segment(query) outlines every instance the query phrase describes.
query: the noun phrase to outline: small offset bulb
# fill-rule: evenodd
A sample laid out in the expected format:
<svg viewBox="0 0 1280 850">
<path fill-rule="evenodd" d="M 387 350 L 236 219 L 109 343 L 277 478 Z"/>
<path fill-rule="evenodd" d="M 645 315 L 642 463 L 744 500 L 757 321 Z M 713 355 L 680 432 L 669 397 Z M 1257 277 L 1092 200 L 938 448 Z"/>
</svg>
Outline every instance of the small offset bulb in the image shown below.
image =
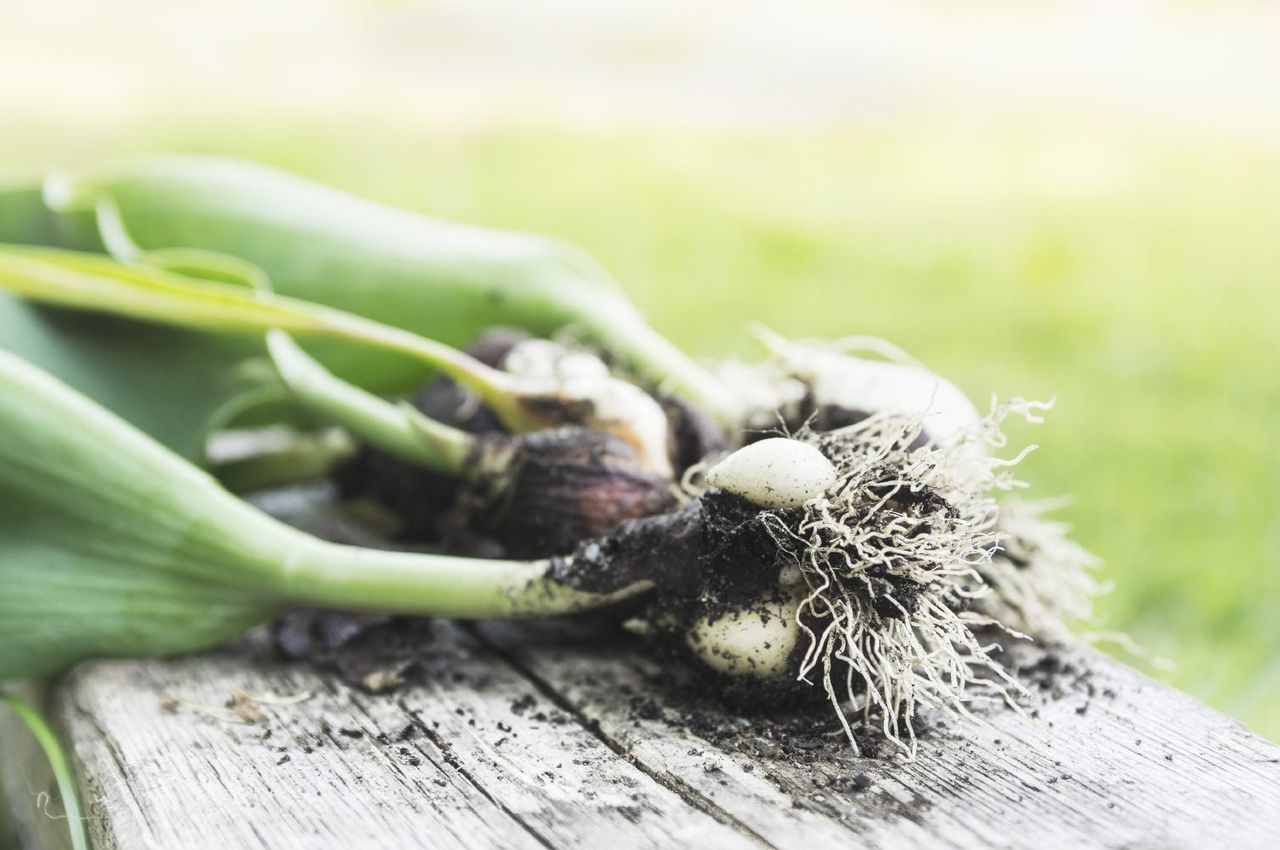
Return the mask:
<svg viewBox="0 0 1280 850">
<path fill-rule="evenodd" d="M 503 361 L 503 369 L 507 372 L 529 378 L 562 380 L 571 379 L 604 379 L 609 377 L 608 367 L 600 358 L 589 352 L 570 349 L 555 342 L 536 338 L 520 341 L 507 353 Z"/>
<path fill-rule="evenodd" d="M 706 473 L 709 485 L 740 496 L 758 507 L 769 509 L 785 509 L 798 508 L 810 500 L 822 496 L 836 481 L 837 473 L 833 464 L 816 448 L 806 443 L 786 438 L 770 438 L 746 446 L 732 453 Z"/>
<path fill-rule="evenodd" d="M 558 409 L 562 416 L 560 421 L 544 423 L 547 427 L 564 424 L 576 424 L 613 434 L 627 441 L 637 452 L 648 470 L 670 477 L 673 471 L 668 453 L 669 427 L 667 416 L 656 400 L 638 386 L 612 376 L 603 360 L 589 352 L 574 350 L 547 340 L 531 339 L 520 342 L 507 353 L 503 362 L 503 370 L 524 379 L 539 382 L 542 387 L 541 409 L 533 412 L 542 417 L 549 409 Z"/>
<path fill-rule="evenodd" d="M 787 662 L 799 639 L 799 628 L 796 622 L 796 612 L 800 599 L 789 595 L 780 601 L 760 602 L 746 609 L 726 613 L 713 619 L 705 617 L 695 622 L 686 634 L 686 644 L 712 670 L 734 677 L 745 676 L 768 679 L 789 673 Z"/>
<path fill-rule="evenodd" d="M 960 389 L 936 374 L 917 366 L 866 359 L 780 340 L 772 340 L 771 345 L 781 358 L 785 368 L 809 387 L 815 402 L 821 407 L 838 407 L 867 414 L 885 413 L 895 415 L 924 417 L 925 433 L 937 444 L 944 447 L 956 444 L 975 428 L 981 417 L 974 405 Z"/>
</svg>

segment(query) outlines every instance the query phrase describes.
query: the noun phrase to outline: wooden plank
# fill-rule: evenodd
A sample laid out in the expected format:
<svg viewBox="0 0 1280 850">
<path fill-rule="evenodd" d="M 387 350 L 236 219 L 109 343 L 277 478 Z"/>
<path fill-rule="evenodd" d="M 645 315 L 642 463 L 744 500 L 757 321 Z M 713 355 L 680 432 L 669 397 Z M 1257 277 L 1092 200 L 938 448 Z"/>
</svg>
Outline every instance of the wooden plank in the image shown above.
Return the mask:
<svg viewBox="0 0 1280 850">
<path fill-rule="evenodd" d="M 599 630 L 485 626 L 482 636 L 517 666 L 447 627 L 424 647 L 411 685 L 393 694 L 357 692 L 306 666 L 278 663 L 254 647 L 176 662 L 110 662 L 84 666 L 59 686 L 59 719 L 75 745 L 97 847 L 649 847 L 663 845 L 818 847 L 1213 847 L 1230 835 L 1233 848 L 1274 847 L 1280 835 L 1280 751 L 1192 701 L 1095 655 L 1072 656 L 1032 717 L 992 708 L 981 725 L 933 718 L 915 763 L 893 756 L 855 758 L 839 738 L 796 734 L 798 717 L 762 718 L 737 714 L 690 690 L 687 677 L 626 639 L 602 637 Z M 237 689 L 259 696 L 314 694 L 296 705 L 261 705 L 258 724 L 232 723 L 224 704 Z"/>
<path fill-rule="evenodd" d="M 768 737 L 759 720 L 734 714 L 706 697 L 691 696 L 681 671 L 626 638 L 603 644 L 598 634 L 574 635 L 554 626 L 491 624 L 482 629 L 487 639 L 542 686 L 543 692 L 596 730 L 612 749 L 631 758 L 654 779 L 680 791 L 687 801 L 778 847 L 846 845 L 852 832 L 879 845 L 910 847 L 967 846 L 1125 847 L 1149 841 L 1165 847 L 1209 847 L 1231 834 L 1235 847 L 1280 847 L 1280 750 L 1232 720 L 1097 653 L 1086 650 L 1046 652 L 1022 645 L 1011 649 L 1009 663 L 1043 686 L 1037 705 L 1023 715 L 996 704 L 980 707 L 983 723 L 926 716 L 930 729 L 917 760 L 852 758 L 835 728 L 827 739 Z M 280 502 L 273 508 L 312 528 L 325 511 L 307 514 Z"/>
<path fill-rule="evenodd" d="M 917 760 L 854 757 L 834 727 L 825 745 L 815 735 L 790 739 L 767 719 L 736 713 L 688 688 L 688 674 L 628 646 L 550 637 L 538 641 L 509 625 L 489 625 L 483 633 L 570 710 L 598 728 L 613 748 L 628 754 L 651 775 L 674 777 L 777 847 L 802 848 L 866 843 L 876 847 L 1197 848 L 1222 846 L 1229 835 L 1232 848 L 1280 848 L 1280 750 L 1228 718 L 1101 655 L 1085 650 L 1067 652 L 1020 651 L 1013 659 L 1044 687 L 1027 715 L 989 704 L 980 711 L 982 722 L 928 715 Z M 829 822 L 840 823 L 847 833 L 832 832 Z M 698 770 L 699 762 L 716 765 L 714 770 Z"/>
<path fill-rule="evenodd" d="M 708 842 L 717 847 L 754 847 L 740 832 L 684 804 L 677 795 L 607 749 L 575 719 L 548 705 L 530 682 L 491 653 L 445 630 L 421 653 L 416 684 L 383 696 L 360 693 L 306 666 L 285 665 L 243 650 L 174 662 L 106 662 L 82 667 L 60 686 L 59 718 L 76 748 L 79 769 L 86 782 L 96 848 L 240 848 L 651 847 Z M 241 723 L 225 706 L 237 690 L 262 698 L 260 723 Z M 295 704 L 271 705 L 281 696 L 309 698 Z"/>
</svg>

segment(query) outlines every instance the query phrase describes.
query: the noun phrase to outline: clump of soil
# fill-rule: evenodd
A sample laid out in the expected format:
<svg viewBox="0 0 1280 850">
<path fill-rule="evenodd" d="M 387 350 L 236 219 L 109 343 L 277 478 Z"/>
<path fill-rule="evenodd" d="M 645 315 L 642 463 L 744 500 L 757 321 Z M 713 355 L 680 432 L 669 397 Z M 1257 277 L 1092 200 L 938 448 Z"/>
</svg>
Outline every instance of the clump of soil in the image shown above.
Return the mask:
<svg viewBox="0 0 1280 850">
<path fill-rule="evenodd" d="M 557 559 L 557 577 L 567 584 L 587 591 L 608 592 L 641 580 L 653 580 L 664 611 L 673 613 L 696 601 L 706 611 L 716 612 L 755 598 L 777 580 L 780 565 L 778 549 L 759 509 L 737 496 L 712 488 L 680 510 L 627 522 L 610 535 L 581 542 L 570 557 Z"/>
<path fill-rule="evenodd" d="M 425 649 L 437 642 L 438 622 L 423 618 L 373 616 L 325 611 L 299 610 L 281 616 L 272 625 L 272 638 L 278 653 L 291 660 L 305 660 L 332 670 L 346 683 L 372 693 L 393 692 L 407 681 Z"/>
</svg>

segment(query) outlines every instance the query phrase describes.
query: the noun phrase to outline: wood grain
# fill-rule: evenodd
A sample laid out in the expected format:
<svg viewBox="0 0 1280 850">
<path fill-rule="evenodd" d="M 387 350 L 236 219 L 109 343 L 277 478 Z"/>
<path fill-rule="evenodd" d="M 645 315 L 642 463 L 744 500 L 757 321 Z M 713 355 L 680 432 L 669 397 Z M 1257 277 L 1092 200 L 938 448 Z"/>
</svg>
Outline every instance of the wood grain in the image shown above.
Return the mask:
<svg viewBox="0 0 1280 850">
<path fill-rule="evenodd" d="M 854 757 L 833 728 L 830 746 L 798 752 L 757 718 L 732 712 L 711 701 L 670 695 L 674 679 L 668 667 L 646 654 L 571 642 L 533 644 L 507 626 L 485 627 L 490 639 L 582 719 L 596 724 L 614 749 L 628 753 L 651 775 L 677 777 L 687 789 L 775 846 L 800 848 L 829 846 L 1021 848 L 1280 847 L 1280 750 L 1218 713 L 1107 658 L 1086 650 L 1050 655 L 1058 672 L 1027 714 L 988 704 L 977 721 L 929 715 L 917 759 Z M 1033 667 L 1046 656 L 1034 650 L 1016 654 L 1018 664 Z M 696 769 L 698 758 L 718 765 L 713 772 Z"/>
</svg>

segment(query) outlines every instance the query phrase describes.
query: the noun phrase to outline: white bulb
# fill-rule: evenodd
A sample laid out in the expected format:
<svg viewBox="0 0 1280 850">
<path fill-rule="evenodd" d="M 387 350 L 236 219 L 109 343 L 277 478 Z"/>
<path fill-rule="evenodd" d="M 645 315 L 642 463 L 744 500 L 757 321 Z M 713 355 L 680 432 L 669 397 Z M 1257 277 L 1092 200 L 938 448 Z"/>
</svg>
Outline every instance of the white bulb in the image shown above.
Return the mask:
<svg viewBox="0 0 1280 850">
<path fill-rule="evenodd" d="M 695 622 L 686 635 L 686 642 L 704 663 L 716 671 L 732 676 L 752 676 L 763 680 L 789 673 L 787 662 L 799 639 L 799 629 L 795 619 L 800 599 L 790 595 L 780 601 L 760 602 L 745 610 L 728 612 L 714 619 L 705 617 Z"/>
<path fill-rule="evenodd" d="M 835 406 L 868 414 L 883 413 L 911 416 L 923 416 L 926 434 L 941 446 L 953 445 L 974 429 L 981 417 L 972 403 L 959 388 L 937 375 L 916 366 L 863 359 L 835 352 L 812 349 L 798 344 L 786 343 L 781 352 L 786 366 L 810 386 L 814 399 L 819 406 Z"/>
<path fill-rule="evenodd" d="M 572 379 L 604 379 L 608 377 L 608 368 L 600 358 L 589 352 L 569 349 L 557 343 L 540 339 L 528 339 L 518 343 L 507 353 L 503 361 L 503 370 L 527 378 L 562 381 Z"/>
<path fill-rule="evenodd" d="M 787 509 L 800 507 L 811 499 L 822 496 L 835 481 L 837 476 L 835 467 L 821 452 L 809 444 L 786 438 L 770 438 L 746 446 L 732 453 L 706 473 L 710 485 L 735 494 L 762 508 Z"/>
<path fill-rule="evenodd" d="M 633 445 L 648 469 L 669 476 L 673 474 L 668 453 L 669 427 L 666 415 L 659 403 L 641 388 L 611 375 L 605 363 L 593 353 L 570 349 L 548 340 L 530 339 L 519 343 L 510 350 L 502 362 L 504 370 L 523 379 L 538 382 L 542 393 L 566 402 L 586 402 L 587 416 L 575 423 L 618 435 Z"/>
</svg>

